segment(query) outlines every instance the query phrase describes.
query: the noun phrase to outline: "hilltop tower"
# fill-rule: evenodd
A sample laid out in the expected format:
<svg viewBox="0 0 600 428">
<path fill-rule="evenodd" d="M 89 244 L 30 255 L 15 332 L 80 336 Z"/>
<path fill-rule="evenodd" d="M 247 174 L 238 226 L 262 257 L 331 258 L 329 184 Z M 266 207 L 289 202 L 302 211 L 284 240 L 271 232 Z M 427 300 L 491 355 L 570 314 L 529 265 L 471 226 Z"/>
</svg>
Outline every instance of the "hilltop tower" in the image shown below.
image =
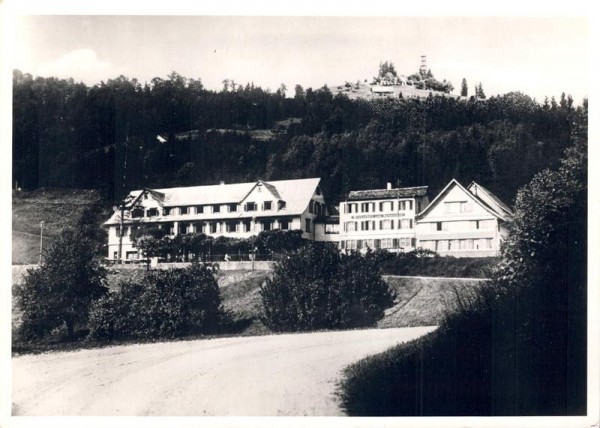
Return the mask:
<svg viewBox="0 0 600 428">
<path fill-rule="evenodd" d="M 424 76 L 427 72 L 427 66 L 426 59 L 426 55 L 421 55 L 421 62 L 419 71 L 422 76 Z"/>
</svg>

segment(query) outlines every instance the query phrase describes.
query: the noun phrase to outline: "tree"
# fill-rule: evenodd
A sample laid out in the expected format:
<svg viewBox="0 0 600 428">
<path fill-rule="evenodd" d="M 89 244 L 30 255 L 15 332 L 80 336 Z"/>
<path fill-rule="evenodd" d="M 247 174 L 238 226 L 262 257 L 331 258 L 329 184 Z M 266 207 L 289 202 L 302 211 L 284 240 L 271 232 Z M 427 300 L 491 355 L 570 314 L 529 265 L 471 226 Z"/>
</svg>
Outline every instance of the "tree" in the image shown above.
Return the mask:
<svg viewBox="0 0 600 428">
<path fill-rule="evenodd" d="M 479 83 L 476 87 L 476 98 L 481 99 L 485 99 L 486 97 L 482 87 L 482 83 Z"/>
<path fill-rule="evenodd" d="M 273 277 L 261 286 L 261 295 L 265 316 L 265 323 L 274 331 L 304 331 L 322 329 L 340 329 L 371 326 L 384 315 L 384 309 L 393 304 L 393 297 L 386 283 L 382 280 L 379 268 L 380 259 L 375 253 L 369 252 L 365 255 L 355 253 L 340 255 L 337 249 L 329 244 L 311 242 L 301 251 L 282 260 L 275 267 Z"/>
<path fill-rule="evenodd" d="M 91 303 L 106 293 L 105 278 L 106 272 L 96 257 L 97 244 L 88 236 L 73 230 L 65 230 L 46 252 L 43 265 L 39 268 L 30 268 L 23 284 L 17 287 L 15 294 L 16 301 L 23 314 L 20 332 L 25 340 L 40 338 L 47 334 L 64 323 L 67 329 L 69 339 L 73 340 L 76 324 L 85 324 Z"/>
<path fill-rule="evenodd" d="M 461 88 L 461 96 L 463 97 L 467 97 L 468 95 L 468 87 L 467 83 L 466 78 L 464 78 L 462 79 Z"/>
<path fill-rule="evenodd" d="M 218 285 L 211 270 L 194 262 L 190 268 L 162 270 L 148 272 L 140 282 L 123 282 L 117 291 L 111 293 L 95 302 L 90 313 L 90 337 L 100 340 L 110 340 L 126 338 L 143 338 L 160 337 L 173 338 L 198 333 L 212 333 L 220 322 L 222 313 L 220 309 L 221 299 Z"/>
<path fill-rule="evenodd" d="M 493 343 L 498 343 L 502 349 L 495 354 L 504 363 L 498 366 L 499 376 L 516 380 L 513 389 L 519 394 L 520 405 L 515 412 L 519 414 L 585 414 L 586 377 L 587 273 L 587 103 L 575 113 L 571 134 L 572 147 L 568 148 L 558 170 L 545 170 L 535 175 L 532 181 L 519 191 L 515 202 L 514 219 L 510 225 L 510 233 L 502 246 L 502 261 L 495 275 L 495 289 L 506 290 L 505 305 L 496 304 Z M 551 379 L 552 385 L 548 385 L 547 379 Z"/>
</svg>

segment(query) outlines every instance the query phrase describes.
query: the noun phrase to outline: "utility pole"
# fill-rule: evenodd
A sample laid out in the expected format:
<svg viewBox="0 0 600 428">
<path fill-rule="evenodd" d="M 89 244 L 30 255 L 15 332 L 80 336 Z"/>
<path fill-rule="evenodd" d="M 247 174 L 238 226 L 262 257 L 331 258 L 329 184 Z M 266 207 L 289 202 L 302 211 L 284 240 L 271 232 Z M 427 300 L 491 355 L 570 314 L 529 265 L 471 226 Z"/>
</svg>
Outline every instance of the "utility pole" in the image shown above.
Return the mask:
<svg viewBox="0 0 600 428">
<path fill-rule="evenodd" d="M 44 221 L 41 221 L 40 224 L 40 243 L 39 262 L 40 267 L 42 263 L 43 251 L 43 237 Z"/>
<path fill-rule="evenodd" d="M 120 205 L 120 217 L 119 236 L 118 259 L 119 264 L 123 263 L 122 254 L 122 246 L 124 226 L 124 220 L 125 202 L 123 198 Z M 124 199 L 127 190 L 126 187 L 126 170 L 127 166 L 128 146 L 129 127 L 129 123 L 127 123 L 127 132 L 125 142 L 125 151 L 123 172 L 122 193 Z"/>
</svg>

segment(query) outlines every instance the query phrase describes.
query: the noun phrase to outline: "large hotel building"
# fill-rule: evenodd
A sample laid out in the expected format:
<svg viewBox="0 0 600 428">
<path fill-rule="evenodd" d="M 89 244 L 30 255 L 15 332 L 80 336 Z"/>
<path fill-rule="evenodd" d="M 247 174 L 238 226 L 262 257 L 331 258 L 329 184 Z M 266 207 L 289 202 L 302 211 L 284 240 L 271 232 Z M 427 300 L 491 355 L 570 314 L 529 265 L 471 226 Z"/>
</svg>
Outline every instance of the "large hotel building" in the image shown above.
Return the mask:
<svg viewBox="0 0 600 428">
<path fill-rule="evenodd" d="M 442 255 L 461 257 L 498 256 L 501 241 L 508 231 L 506 225 L 512 215 L 511 210 L 488 190 L 474 182 L 465 188 L 454 178 L 430 203 L 427 192 L 428 186 L 393 188 L 389 182 L 385 189 L 351 191 L 339 206 L 339 216 L 334 208 L 327 206 L 317 178 L 291 180 L 269 181 L 160 189 L 145 189 L 133 191 L 127 197 L 122 210 L 117 210 L 104 225 L 108 230 L 108 260 L 140 258 L 140 254 L 130 238 L 132 230 L 142 224 L 152 224 L 164 230 L 166 235 L 173 236 L 181 234 L 200 233 L 215 237 L 222 236 L 246 238 L 267 230 L 301 230 L 305 239 L 337 243 L 341 251 L 364 251 L 369 248 L 400 252 L 421 248 L 432 250 Z"/>
<path fill-rule="evenodd" d="M 417 247 L 416 225 L 416 216 L 428 205 L 427 186 L 402 188 L 393 188 L 389 182 L 386 189 L 364 190 L 350 192 L 346 200 L 340 204 L 340 250 L 384 249 L 395 252 L 413 249 Z"/>
</svg>

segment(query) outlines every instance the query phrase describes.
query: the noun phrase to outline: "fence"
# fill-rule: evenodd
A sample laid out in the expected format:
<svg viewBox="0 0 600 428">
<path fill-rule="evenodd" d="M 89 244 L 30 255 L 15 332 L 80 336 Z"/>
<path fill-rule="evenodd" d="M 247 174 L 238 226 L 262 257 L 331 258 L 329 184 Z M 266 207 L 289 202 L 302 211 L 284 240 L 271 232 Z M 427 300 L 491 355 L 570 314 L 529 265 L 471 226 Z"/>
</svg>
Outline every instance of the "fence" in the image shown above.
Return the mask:
<svg viewBox="0 0 600 428">
<path fill-rule="evenodd" d="M 185 263 L 197 260 L 201 262 L 219 263 L 228 262 L 276 262 L 288 257 L 288 254 L 269 253 L 259 254 L 261 253 L 252 254 L 254 253 L 222 254 L 203 254 L 197 257 L 191 253 L 189 255 L 174 257 L 159 258 L 157 263 Z M 150 260 L 145 258 L 136 258 L 134 259 L 123 259 L 121 263 L 115 259 L 106 259 L 105 261 L 107 265 L 120 264 L 134 264 L 132 265 L 150 263 Z"/>
</svg>

